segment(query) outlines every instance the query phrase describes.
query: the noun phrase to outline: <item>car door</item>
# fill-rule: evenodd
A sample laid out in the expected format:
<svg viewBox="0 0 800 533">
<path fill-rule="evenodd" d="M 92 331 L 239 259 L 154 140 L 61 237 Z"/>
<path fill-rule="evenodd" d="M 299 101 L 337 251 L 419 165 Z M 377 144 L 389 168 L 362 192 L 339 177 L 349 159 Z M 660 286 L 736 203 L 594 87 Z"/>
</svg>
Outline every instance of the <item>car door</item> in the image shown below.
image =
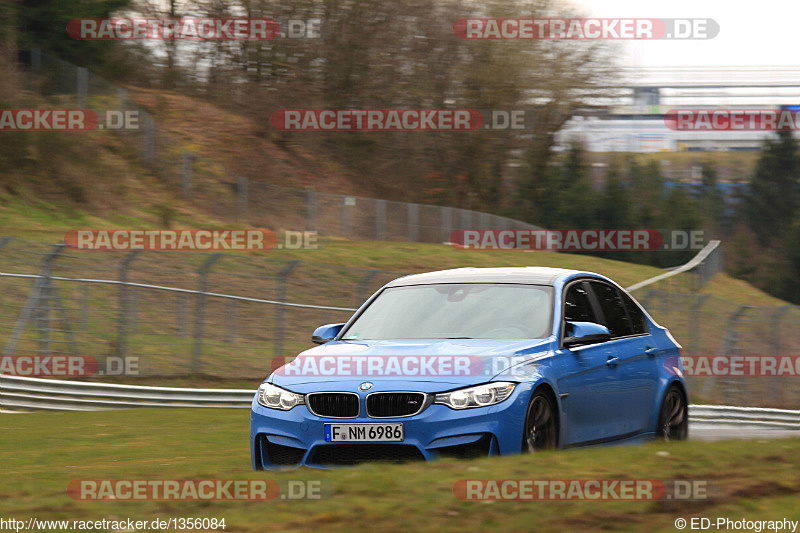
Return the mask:
<svg viewBox="0 0 800 533">
<path fill-rule="evenodd" d="M 586 445 L 613 439 L 616 435 L 614 425 L 610 422 L 613 418 L 613 412 L 618 402 L 619 386 L 619 369 L 606 364 L 612 355 L 606 343 L 596 343 L 589 345 L 558 349 L 557 356 L 560 368 L 558 386 L 561 397 L 561 420 L 564 425 L 565 445 L 570 446 Z M 565 335 L 565 321 L 579 321 L 600 323 L 596 305 L 585 281 L 570 283 L 564 290 L 561 335 L 560 343 Z"/>
<path fill-rule="evenodd" d="M 646 320 L 641 310 L 627 294 L 612 284 L 600 281 L 590 281 L 589 286 L 600 307 L 602 324 L 610 330 L 613 339 L 605 344 L 615 359 L 620 388 L 617 401 L 610 422 L 614 427 L 614 433 L 620 437 L 631 436 L 647 431 L 654 403 L 659 377 L 653 340 L 649 333 Z"/>
</svg>

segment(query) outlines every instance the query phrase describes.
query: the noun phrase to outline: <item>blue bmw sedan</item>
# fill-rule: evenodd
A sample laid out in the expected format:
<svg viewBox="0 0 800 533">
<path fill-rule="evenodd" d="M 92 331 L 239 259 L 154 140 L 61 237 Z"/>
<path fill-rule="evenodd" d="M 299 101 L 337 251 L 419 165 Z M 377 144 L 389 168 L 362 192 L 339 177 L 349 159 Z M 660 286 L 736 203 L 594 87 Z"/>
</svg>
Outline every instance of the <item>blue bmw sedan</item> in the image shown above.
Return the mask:
<svg viewBox="0 0 800 533">
<path fill-rule="evenodd" d="M 366 301 L 346 323 L 318 327 L 311 340 L 320 345 L 275 368 L 259 388 L 251 406 L 251 461 L 255 470 L 300 465 L 323 466 L 371 461 L 429 460 L 444 456 L 469 457 L 526 453 L 549 448 L 563 448 L 642 440 L 650 438 L 685 439 L 688 433 L 688 396 L 678 344 L 624 289 L 606 277 L 591 272 L 539 267 L 465 268 L 411 275 L 389 282 Z"/>
</svg>

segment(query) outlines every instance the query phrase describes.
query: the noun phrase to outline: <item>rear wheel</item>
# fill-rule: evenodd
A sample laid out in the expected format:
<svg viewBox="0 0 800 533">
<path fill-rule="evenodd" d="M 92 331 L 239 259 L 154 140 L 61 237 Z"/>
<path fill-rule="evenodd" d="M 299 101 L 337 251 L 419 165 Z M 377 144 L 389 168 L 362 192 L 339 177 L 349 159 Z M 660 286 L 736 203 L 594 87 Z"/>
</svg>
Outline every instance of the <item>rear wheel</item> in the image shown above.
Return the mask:
<svg viewBox="0 0 800 533">
<path fill-rule="evenodd" d="M 531 453 L 547 449 L 555 448 L 557 444 L 558 426 L 554 404 L 550 396 L 542 391 L 535 392 L 529 404 L 526 417 L 522 448 L 522 453 Z"/>
<path fill-rule="evenodd" d="M 660 411 L 658 426 L 656 430 L 657 437 L 664 440 L 685 440 L 688 436 L 688 407 L 681 390 L 674 385 L 669 388 L 665 394 Z"/>
</svg>

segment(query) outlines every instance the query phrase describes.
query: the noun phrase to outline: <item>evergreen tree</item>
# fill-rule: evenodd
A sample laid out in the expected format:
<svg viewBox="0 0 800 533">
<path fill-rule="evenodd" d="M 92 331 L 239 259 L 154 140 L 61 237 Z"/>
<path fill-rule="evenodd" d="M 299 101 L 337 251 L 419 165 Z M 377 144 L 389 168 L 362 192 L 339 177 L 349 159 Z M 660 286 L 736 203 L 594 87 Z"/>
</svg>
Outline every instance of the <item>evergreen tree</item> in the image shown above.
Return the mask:
<svg viewBox="0 0 800 533">
<path fill-rule="evenodd" d="M 771 139 L 766 142 L 754 176 L 750 184 L 750 193 L 747 199 L 747 212 L 751 227 L 763 245 L 781 241 L 788 232 L 789 228 L 795 217 L 795 211 L 798 206 L 800 162 L 798 158 L 797 143 L 791 131 L 779 131 L 777 139 Z"/>
</svg>

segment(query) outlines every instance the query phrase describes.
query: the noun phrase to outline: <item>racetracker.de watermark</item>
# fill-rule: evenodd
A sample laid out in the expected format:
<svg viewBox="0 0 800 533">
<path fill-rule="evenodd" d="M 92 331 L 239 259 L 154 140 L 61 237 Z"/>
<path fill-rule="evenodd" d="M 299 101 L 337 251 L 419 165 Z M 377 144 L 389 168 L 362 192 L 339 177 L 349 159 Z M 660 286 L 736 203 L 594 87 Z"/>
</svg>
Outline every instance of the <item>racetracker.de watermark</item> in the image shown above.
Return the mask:
<svg viewBox="0 0 800 533">
<path fill-rule="evenodd" d="M 169 480 L 117 479 L 80 479 L 71 481 L 67 487 L 67 493 L 72 499 L 88 501 L 131 500 L 200 501 L 228 501 L 237 500 L 254 501 L 291 500 L 319 500 L 330 495 L 329 487 L 320 480 L 276 480 L 268 479 L 246 480 L 214 479 L 173 479 Z"/>
<path fill-rule="evenodd" d="M 721 376 L 744 377 L 800 377 L 800 355 L 754 355 L 683 355 L 679 357 L 684 369 L 680 371 L 678 364 L 678 356 L 669 356 L 663 364 L 668 371 L 688 377 L 717 377 Z"/>
<path fill-rule="evenodd" d="M 514 230 L 466 229 L 453 231 L 449 242 L 457 248 L 473 250 L 525 250 L 548 251 L 620 251 L 699 250 L 703 248 L 703 230 L 608 229 L 536 229 Z"/>
<path fill-rule="evenodd" d="M 34 377 L 81 377 L 104 376 L 130 376 L 139 375 L 139 357 L 128 357 L 108 356 L 100 361 L 91 356 L 79 355 L 10 355 L 8 356 L 0 356 L 0 374 L 13 376 Z"/>
<path fill-rule="evenodd" d="M 115 230 L 70 230 L 65 234 L 64 242 L 68 247 L 80 250 L 156 250 L 179 251 L 226 250 L 270 250 L 276 246 L 277 240 L 275 233 L 270 230 L 262 229 L 230 230 L 131 230 L 117 229 Z"/>
<path fill-rule="evenodd" d="M 669 129 L 680 131 L 792 131 L 800 129 L 800 111 L 794 111 L 785 109 L 674 109 L 664 114 L 664 122 Z"/>
<path fill-rule="evenodd" d="M 280 24 L 273 19 L 221 18 L 185 18 L 179 19 L 161 18 L 89 18 L 85 19 L 72 19 L 67 26 L 67 33 L 71 38 L 79 40 L 269 40 L 280 36 Z"/>
<path fill-rule="evenodd" d="M 273 127 L 282 131 L 471 131 L 486 130 L 499 131 L 532 129 L 535 123 L 535 113 L 531 110 L 518 109 L 514 110 L 493 109 L 489 110 L 463 109 L 284 109 L 273 112 L 270 120 Z"/>
<path fill-rule="evenodd" d="M 469 376 L 484 376 L 489 377 L 530 359 L 529 357 L 493 357 L 485 361 L 478 356 L 460 355 L 350 355 L 346 354 L 328 355 L 303 354 L 298 356 L 275 357 L 272 361 L 272 370 L 278 375 L 288 376 L 369 377 Z"/>
<path fill-rule="evenodd" d="M 699 18 L 693 19 L 671 18 L 667 19 L 653 18 L 559 18 L 548 19 L 509 18 L 463 18 L 456 21 L 453 26 L 453 32 L 459 39 L 474 40 L 683 40 L 696 39 L 705 40 L 715 38 L 721 28 L 714 19 Z"/>
<path fill-rule="evenodd" d="M 98 111 L 83 109 L 0 109 L 0 131 L 79 131 L 102 130 L 139 130 L 139 118 L 138 111 L 120 111 L 112 110 Z"/>
<path fill-rule="evenodd" d="M 453 493 L 459 499 L 469 501 L 541 501 L 598 500 L 651 501 L 662 500 L 707 500 L 718 492 L 718 487 L 703 480 L 660 480 L 638 479 L 465 479 L 456 482 L 453 487 Z"/>
</svg>

